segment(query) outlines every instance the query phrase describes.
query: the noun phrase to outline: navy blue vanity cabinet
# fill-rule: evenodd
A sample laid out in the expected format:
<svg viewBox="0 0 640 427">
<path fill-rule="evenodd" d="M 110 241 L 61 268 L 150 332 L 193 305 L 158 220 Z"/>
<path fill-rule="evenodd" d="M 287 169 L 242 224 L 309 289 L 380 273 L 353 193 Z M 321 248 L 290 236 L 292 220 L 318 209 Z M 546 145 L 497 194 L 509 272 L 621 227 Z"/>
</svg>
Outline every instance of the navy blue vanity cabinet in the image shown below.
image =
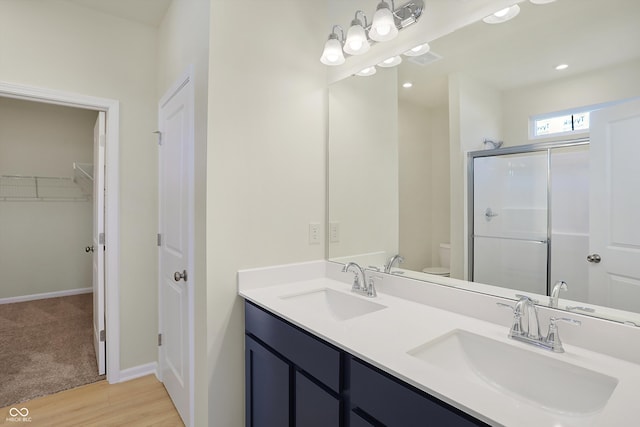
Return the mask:
<svg viewBox="0 0 640 427">
<path fill-rule="evenodd" d="M 340 399 L 325 390 L 317 383 L 313 381 L 300 372 L 296 372 L 295 383 L 295 425 L 301 427 L 319 427 L 340 426 Z"/>
<path fill-rule="evenodd" d="M 247 418 L 247 425 L 258 427 L 289 426 L 289 399 L 290 389 L 289 372 L 290 368 L 287 363 L 249 337 L 246 337 L 245 346 L 246 394 Z"/>
<path fill-rule="evenodd" d="M 350 380 L 350 393 L 352 413 L 350 417 L 352 421 L 351 426 L 424 427 L 432 426 L 437 427 L 443 426 L 454 427 L 488 426 L 485 423 L 413 387 L 374 367 L 352 357 L 350 365 L 351 376 Z"/>
<path fill-rule="evenodd" d="M 246 425 L 254 427 L 288 427 L 292 426 L 305 427 L 327 427 L 344 425 L 340 420 L 343 397 L 342 376 L 344 353 L 295 326 L 246 301 L 245 308 L 245 337 Z"/>
<path fill-rule="evenodd" d="M 296 326 L 247 301 L 245 305 L 246 341 L 246 426 L 257 427 L 427 427 L 457 427 L 486 426 L 486 424 L 331 345 Z"/>
</svg>

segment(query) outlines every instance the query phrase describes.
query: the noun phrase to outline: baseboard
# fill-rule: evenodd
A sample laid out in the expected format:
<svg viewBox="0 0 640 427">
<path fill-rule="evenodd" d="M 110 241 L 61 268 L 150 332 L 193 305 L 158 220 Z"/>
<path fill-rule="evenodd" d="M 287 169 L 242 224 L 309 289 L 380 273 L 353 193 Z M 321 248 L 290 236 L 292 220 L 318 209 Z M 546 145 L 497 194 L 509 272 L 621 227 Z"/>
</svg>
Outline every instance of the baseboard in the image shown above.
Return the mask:
<svg viewBox="0 0 640 427">
<path fill-rule="evenodd" d="M 80 288 L 68 290 L 51 292 L 36 294 L 21 296 L 4 298 L 0 298 L 0 304 L 5 304 L 29 301 L 52 298 L 68 296 L 94 292 L 92 287 L 87 288 Z"/>
<path fill-rule="evenodd" d="M 134 367 L 125 369 L 120 371 L 118 382 L 123 382 L 131 380 L 148 375 L 152 374 L 157 376 L 157 362 L 153 362 L 142 365 L 139 365 Z"/>
</svg>

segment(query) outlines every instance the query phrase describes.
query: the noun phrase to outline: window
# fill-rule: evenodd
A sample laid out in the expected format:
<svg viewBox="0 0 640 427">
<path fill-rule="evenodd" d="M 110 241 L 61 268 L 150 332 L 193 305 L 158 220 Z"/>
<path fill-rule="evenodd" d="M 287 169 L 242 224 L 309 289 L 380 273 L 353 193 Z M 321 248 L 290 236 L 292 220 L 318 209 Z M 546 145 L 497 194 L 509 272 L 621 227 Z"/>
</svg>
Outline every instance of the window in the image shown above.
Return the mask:
<svg viewBox="0 0 640 427">
<path fill-rule="evenodd" d="M 589 130 L 589 121 L 590 111 L 581 111 L 583 112 L 569 113 L 564 113 L 552 116 L 546 115 L 544 117 L 532 118 L 533 129 L 533 133 L 532 137 L 544 137 L 558 134 L 562 134 L 574 132 L 585 132 Z"/>
<path fill-rule="evenodd" d="M 609 107 L 639 98 L 628 98 L 599 104 L 595 104 L 579 107 L 574 109 L 541 114 L 529 117 L 529 139 L 536 139 L 547 138 L 559 135 L 567 135 L 584 133 L 588 133 L 590 128 L 590 114 L 600 109 Z"/>
</svg>

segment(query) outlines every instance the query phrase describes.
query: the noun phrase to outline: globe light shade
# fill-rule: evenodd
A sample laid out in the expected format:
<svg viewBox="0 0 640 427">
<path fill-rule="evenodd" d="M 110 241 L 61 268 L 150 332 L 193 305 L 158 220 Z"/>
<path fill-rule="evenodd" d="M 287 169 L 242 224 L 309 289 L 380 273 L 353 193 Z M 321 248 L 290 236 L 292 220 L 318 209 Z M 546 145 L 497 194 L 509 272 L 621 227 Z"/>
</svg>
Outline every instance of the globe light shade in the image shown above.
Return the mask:
<svg viewBox="0 0 640 427">
<path fill-rule="evenodd" d="M 320 61 L 324 64 L 330 66 L 335 66 L 343 64 L 345 61 L 345 59 L 342 48 L 342 45 L 335 33 L 332 33 L 329 38 L 325 44 L 323 52 Z"/>
<path fill-rule="evenodd" d="M 351 26 L 348 31 L 343 51 L 351 55 L 358 55 L 366 53 L 370 49 L 370 44 L 367 38 L 364 28 L 359 20 L 353 20 Z"/>
<path fill-rule="evenodd" d="M 375 12 L 369 33 L 369 37 L 373 40 L 380 42 L 388 41 L 394 39 L 398 34 L 398 30 L 396 26 L 394 17 L 392 12 L 389 8 L 388 4 L 383 1 L 378 4 L 376 12 Z"/>
</svg>

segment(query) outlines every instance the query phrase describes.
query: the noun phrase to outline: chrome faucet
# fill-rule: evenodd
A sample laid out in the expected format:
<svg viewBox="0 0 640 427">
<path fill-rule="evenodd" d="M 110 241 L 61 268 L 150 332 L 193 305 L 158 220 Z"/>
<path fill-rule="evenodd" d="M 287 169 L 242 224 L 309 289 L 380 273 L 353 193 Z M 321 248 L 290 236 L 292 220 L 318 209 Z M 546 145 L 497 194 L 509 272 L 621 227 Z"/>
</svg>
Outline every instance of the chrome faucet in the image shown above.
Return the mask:
<svg viewBox="0 0 640 427">
<path fill-rule="evenodd" d="M 557 322 L 561 321 L 574 325 L 581 325 L 580 321 L 567 318 L 561 318 L 551 317 L 548 332 L 546 336 L 540 335 L 540 329 L 537 309 L 535 305 L 536 301 L 527 296 L 517 295 L 519 299 L 514 306 L 498 302 L 499 306 L 512 309 L 514 316 L 511 328 L 508 335 L 509 338 L 559 353 L 565 352 L 558 334 Z"/>
<path fill-rule="evenodd" d="M 384 267 L 384 271 L 385 273 L 389 273 L 391 272 L 391 268 L 397 263 L 398 265 L 404 262 L 404 257 L 398 254 L 396 254 L 389 258 L 388 262 L 386 263 Z"/>
<path fill-rule="evenodd" d="M 565 291 L 569 290 L 566 282 L 562 281 L 557 281 L 554 286 L 552 290 L 550 298 L 549 305 L 552 308 L 557 308 L 558 304 L 559 294 L 561 290 Z"/>
<path fill-rule="evenodd" d="M 365 273 L 366 269 L 364 269 L 354 262 L 349 262 L 343 267 L 342 272 L 347 272 L 352 269 L 354 275 L 354 279 L 351 291 L 357 293 L 370 297 L 376 297 L 377 293 L 375 288 L 374 279 L 382 279 L 382 277 L 378 275 L 370 276 L 367 284 Z M 372 271 L 378 271 L 377 267 L 376 269 Z"/>
<path fill-rule="evenodd" d="M 355 262 L 349 262 L 343 267 L 342 272 L 347 272 L 352 269 L 354 273 L 354 278 L 352 288 L 352 292 L 360 292 L 361 290 L 366 288 L 365 274 L 363 269 Z"/>
<path fill-rule="evenodd" d="M 530 297 L 523 295 L 515 295 L 519 298 L 514 308 L 514 319 L 516 318 L 520 319 L 520 329 L 523 335 L 531 339 L 538 340 L 541 338 L 539 322 L 537 309 L 535 305 L 537 301 L 532 300 Z"/>
</svg>

